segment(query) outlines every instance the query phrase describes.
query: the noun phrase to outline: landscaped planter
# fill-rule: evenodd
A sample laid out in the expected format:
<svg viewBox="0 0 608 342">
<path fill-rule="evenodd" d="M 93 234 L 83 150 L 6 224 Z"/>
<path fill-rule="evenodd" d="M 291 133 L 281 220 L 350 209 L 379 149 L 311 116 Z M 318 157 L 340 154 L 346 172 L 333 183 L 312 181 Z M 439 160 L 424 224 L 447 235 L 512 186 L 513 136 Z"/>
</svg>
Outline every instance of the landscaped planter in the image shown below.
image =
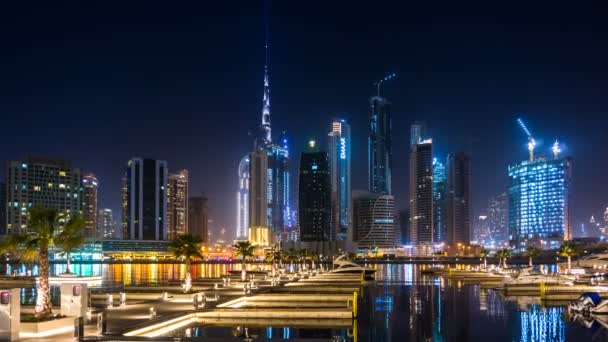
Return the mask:
<svg viewBox="0 0 608 342">
<path fill-rule="evenodd" d="M 74 332 L 74 323 L 75 317 L 65 317 L 57 319 L 41 322 L 21 322 L 20 327 L 20 338 L 31 338 L 49 336 L 70 332 Z"/>
</svg>

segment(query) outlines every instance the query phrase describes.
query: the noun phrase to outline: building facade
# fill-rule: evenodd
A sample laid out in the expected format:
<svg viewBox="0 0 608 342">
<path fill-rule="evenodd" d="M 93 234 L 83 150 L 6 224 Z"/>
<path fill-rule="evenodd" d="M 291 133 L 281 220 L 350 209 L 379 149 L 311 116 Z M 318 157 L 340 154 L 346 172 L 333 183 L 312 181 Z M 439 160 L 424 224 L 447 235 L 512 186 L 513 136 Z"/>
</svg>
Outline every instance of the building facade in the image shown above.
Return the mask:
<svg viewBox="0 0 608 342">
<path fill-rule="evenodd" d="M 420 140 L 415 144 L 410 146 L 410 157 L 409 161 L 410 179 L 409 185 L 410 193 L 410 241 L 412 245 L 423 248 L 431 248 L 434 242 L 434 225 L 433 218 L 434 214 L 433 205 L 433 158 L 432 139 L 427 140 Z"/>
<path fill-rule="evenodd" d="M 168 175 L 167 180 L 166 194 L 167 198 L 167 238 L 171 240 L 175 239 L 178 235 L 188 233 L 188 201 L 189 195 L 188 191 L 189 187 L 189 174 L 187 170 L 183 169 L 177 173 Z"/>
<path fill-rule="evenodd" d="M 98 183 L 97 179 L 94 175 L 90 174 L 84 176 L 83 181 L 83 219 L 85 223 L 84 232 L 85 239 L 94 239 L 98 238 L 97 234 L 98 214 Z"/>
<path fill-rule="evenodd" d="M 369 191 L 375 193 L 392 195 L 392 125 L 390 109 L 390 104 L 386 98 L 379 96 L 373 96 L 370 101 L 369 136 L 368 141 Z"/>
<path fill-rule="evenodd" d="M 248 154 L 243 157 L 239 163 L 238 174 L 239 182 L 238 180 L 237 205 L 237 221 L 236 240 L 248 240 L 249 216 L 250 176 L 250 155 Z"/>
<path fill-rule="evenodd" d="M 123 240 L 167 240 L 167 200 L 166 187 L 168 174 L 166 161 L 150 159 L 134 158 L 128 161 L 125 178 L 125 187 L 123 188 L 126 192 L 123 197 L 126 201 L 124 211 L 126 214 L 123 218 L 126 229 L 123 233 Z"/>
<path fill-rule="evenodd" d="M 488 239 L 482 241 L 484 245 L 497 246 L 505 244 L 508 240 L 508 198 L 506 192 L 492 197 L 489 201 L 487 210 L 488 224 Z"/>
<path fill-rule="evenodd" d="M 72 167 L 72 164 L 68 161 L 43 157 L 29 157 L 23 160 L 7 162 L 6 179 L 6 228 L 7 234 L 16 233 L 22 233 L 27 231 L 28 210 L 32 207 L 39 206 L 56 209 L 60 212 L 66 212 L 82 214 L 83 200 L 83 179 L 80 169 Z"/>
<path fill-rule="evenodd" d="M 8 210 L 6 202 L 7 197 L 6 188 L 6 183 L 2 182 L 0 182 L 0 235 L 5 235 L 6 233 L 7 210 Z"/>
<path fill-rule="evenodd" d="M 352 201 L 351 178 L 351 140 L 350 127 L 344 119 L 332 121 L 332 130 L 329 134 L 329 154 L 331 185 L 332 217 L 332 224 L 336 235 L 333 240 L 342 241 L 353 241 L 352 222 Z"/>
<path fill-rule="evenodd" d="M 208 227 L 209 216 L 208 213 L 207 197 L 203 195 L 198 196 L 194 196 L 189 198 L 188 207 L 188 229 L 189 233 L 200 238 L 205 243 L 209 242 L 208 233 L 209 232 Z"/>
<path fill-rule="evenodd" d="M 327 153 L 316 149 L 315 142 L 311 141 L 309 145 L 309 150 L 302 152 L 300 162 L 299 185 L 299 215 L 300 241 L 333 241 L 335 235 L 331 226 L 331 188 L 329 158 Z"/>
<path fill-rule="evenodd" d="M 359 248 L 369 249 L 378 248 L 390 248 L 395 246 L 395 204 L 393 195 L 386 195 L 363 192 L 356 193 L 353 202 L 353 216 L 355 240 Z"/>
<path fill-rule="evenodd" d="M 446 182 L 447 178 L 445 165 L 435 158 L 433 160 L 433 219 L 434 243 L 443 243 L 447 242 L 447 221 L 446 223 L 447 209 Z"/>
<path fill-rule="evenodd" d="M 454 154 L 449 154 L 447 162 L 447 232 L 447 243 L 452 246 L 459 243 L 463 245 L 470 245 L 471 223 L 471 162 L 469 157 L 462 152 Z"/>
<path fill-rule="evenodd" d="M 105 208 L 107 209 L 100 209 L 98 212 L 98 223 L 97 234 L 98 238 L 103 239 L 118 239 L 116 228 L 116 223 L 114 222 L 113 213 L 111 209 Z"/>
<path fill-rule="evenodd" d="M 267 185 L 268 202 L 267 207 L 267 221 L 276 241 L 283 231 L 289 227 L 290 213 L 289 197 L 290 195 L 289 152 L 286 137 L 283 135 L 280 139 L 280 144 L 271 144 L 267 149 L 268 156 Z"/>
<path fill-rule="evenodd" d="M 250 172 L 249 205 L 249 229 L 252 227 L 259 227 L 269 229 L 268 216 L 268 154 L 266 148 L 257 148 L 250 155 Z"/>
<path fill-rule="evenodd" d="M 570 206 L 572 159 L 566 158 L 549 160 L 540 158 L 530 161 L 525 161 L 517 165 L 508 167 L 509 183 L 508 199 L 509 215 L 509 241 L 515 248 L 521 248 L 529 244 L 533 244 L 546 249 L 557 248 L 565 240 L 571 240 Z"/>
</svg>

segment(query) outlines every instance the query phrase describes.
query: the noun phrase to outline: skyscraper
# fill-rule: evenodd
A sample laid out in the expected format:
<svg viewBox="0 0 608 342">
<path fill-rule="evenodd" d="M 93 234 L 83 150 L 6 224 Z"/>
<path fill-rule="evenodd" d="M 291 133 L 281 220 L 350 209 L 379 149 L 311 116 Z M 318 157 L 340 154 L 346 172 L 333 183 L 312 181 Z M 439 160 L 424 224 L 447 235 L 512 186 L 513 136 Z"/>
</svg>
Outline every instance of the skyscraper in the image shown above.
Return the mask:
<svg viewBox="0 0 608 342">
<path fill-rule="evenodd" d="M 489 241 L 485 242 L 486 244 L 495 245 L 499 245 L 505 243 L 508 239 L 508 200 L 506 192 L 492 197 L 489 201 L 487 212 L 488 219 Z"/>
<path fill-rule="evenodd" d="M 200 238 L 204 242 L 209 242 L 208 235 L 208 223 L 209 219 L 208 214 L 207 197 L 203 195 L 198 196 L 190 197 L 188 205 L 188 227 L 189 233 Z"/>
<path fill-rule="evenodd" d="M 248 153 L 241 160 L 238 167 L 239 187 L 237 194 L 237 223 L 236 240 L 247 240 L 248 236 L 249 220 L 249 211 L 250 179 L 250 157 Z"/>
<path fill-rule="evenodd" d="M 331 227 L 331 186 L 328 153 L 317 150 L 315 141 L 309 141 L 309 150 L 302 152 L 300 160 L 299 189 L 299 213 L 300 241 L 333 241 L 335 236 Z"/>
<path fill-rule="evenodd" d="M 369 191 L 375 193 L 392 195 L 392 146 L 391 135 L 392 127 L 390 109 L 390 104 L 387 99 L 378 95 L 374 96 L 370 99 L 370 116 L 369 127 L 368 150 L 369 182 Z"/>
<path fill-rule="evenodd" d="M 543 248 L 557 248 L 565 240 L 571 240 L 570 207 L 570 191 L 572 163 L 571 158 L 558 158 L 550 160 L 542 158 L 538 158 L 508 167 L 509 181 L 508 201 L 509 211 L 509 239 L 511 244 L 517 248 L 530 244 L 535 244 Z"/>
<path fill-rule="evenodd" d="M 395 208 L 394 197 L 390 195 L 377 194 L 365 192 L 356 192 L 354 197 L 353 208 L 354 236 L 359 248 L 389 248 L 395 246 Z"/>
<path fill-rule="evenodd" d="M 167 196 L 167 238 L 171 240 L 175 239 L 178 235 L 188 233 L 188 200 L 189 174 L 187 170 L 183 169 L 177 173 L 168 175 L 166 192 Z"/>
<path fill-rule="evenodd" d="M 6 196 L 7 196 L 6 189 L 6 183 L 2 182 L 0 182 L 0 235 L 2 235 L 6 234 L 6 220 L 7 216 L 6 215 L 7 211 Z"/>
<path fill-rule="evenodd" d="M 449 154 L 447 162 L 447 241 L 450 246 L 459 243 L 466 245 L 470 244 L 471 218 L 471 165 L 470 158 L 462 152 L 454 154 Z"/>
<path fill-rule="evenodd" d="M 24 160 L 18 161 L 8 161 L 6 174 L 7 224 L 7 234 L 26 232 L 27 228 L 27 214 L 30 207 L 41 206 L 55 209 L 61 212 L 68 212 L 82 214 L 83 196 L 83 187 L 81 171 L 77 168 L 73 168 L 69 161 L 39 157 L 29 157 Z"/>
<path fill-rule="evenodd" d="M 126 180 L 125 194 L 126 204 L 124 222 L 126 229 L 123 239 L 127 240 L 167 240 L 167 198 L 166 194 L 167 174 L 167 165 L 166 161 L 138 158 L 134 158 L 128 161 L 125 178 Z"/>
<path fill-rule="evenodd" d="M 98 225 L 97 234 L 98 238 L 107 239 L 117 239 L 116 225 L 113 218 L 113 214 L 111 209 L 105 209 L 100 209 L 98 212 Z"/>
<path fill-rule="evenodd" d="M 267 187 L 268 201 L 267 210 L 269 226 L 274 236 L 278 238 L 287 227 L 288 223 L 289 197 L 290 186 L 289 183 L 289 153 L 287 147 L 287 138 L 283 135 L 280 141 L 283 144 L 272 144 L 266 148 L 268 155 L 268 180 Z"/>
<path fill-rule="evenodd" d="M 329 134 L 329 154 L 331 185 L 332 215 L 332 225 L 336 234 L 334 239 L 340 241 L 353 240 L 352 223 L 351 173 L 351 140 L 350 127 L 344 119 L 332 121 L 332 130 Z"/>
<path fill-rule="evenodd" d="M 95 176 L 91 174 L 84 176 L 83 181 L 83 219 L 85 223 L 84 230 L 84 236 L 88 239 L 93 239 L 97 238 L 96 229 L 97 231 L 98 210 L 97 208 L 98 204 L 98 182 Z"/>
<path fill-rule="evenodd" d="M 263 149 L 255 149 L 250 156 L 250 178 L 249 201 L 249 227 L 260 227 L 267 228 L 269 227 L 268 220 L 268 154 L 266 149 L 262 148 Z"/>
<path fill-rule="evenodd" d="M 447 242 L 447 226 L 446 217 L 447 213 L 446 192 L 446 172 L 445 165 L 435 158 L 433 160 L 433 205 L 434 243 Z"/>
<path fill-rule="evenodd" d="M 410 241 L 413 245 L 423 248 L 432 246 L 434 242 L 433 205 L 433 174 L 432 139 L 424 140 L 419 139 L 417 143 L 410 146 L 409 172 L 410 208 Z M 430 253 L 430 248 L 426 250 Z"/>
</svg>

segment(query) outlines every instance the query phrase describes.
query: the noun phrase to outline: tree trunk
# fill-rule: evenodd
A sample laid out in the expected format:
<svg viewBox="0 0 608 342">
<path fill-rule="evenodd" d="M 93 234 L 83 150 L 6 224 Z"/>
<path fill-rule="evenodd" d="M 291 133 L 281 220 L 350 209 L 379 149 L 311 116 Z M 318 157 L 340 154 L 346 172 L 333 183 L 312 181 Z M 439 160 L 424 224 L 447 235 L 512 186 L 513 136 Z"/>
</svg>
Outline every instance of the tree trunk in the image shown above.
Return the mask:
<svg viewBox="0 0 608 342">
<path fill-rule="evenodd" d="M 244 281 L 246 280 L 246 268 L 245 257 L 243 257 L 242 260 L 242 265 L 241 280 Z"/>
<path fill-rule="evenodd" d="M 67 257 L 66 262 L 67 260 L 66 273 L 71 273 L 70 266 L 70 253 L 67 253 L 66 255 Z"/>
<path fill-rule="evenodd" d="M 49 272 L 49 256 L 48 247 L 40 247 L 39 254 L 39 274 L 38 281 L 37 298 L 35 312 L 36 317 L 46 317 L 52 315 L 52 309 L 50 297 Z"/>
<path fill-rule="evenodd" d="M 507 258 L 503 258 L 503 268 L 506 269 L 507 267 L 507 261 L 506 263 Z"/>
<path fill-rule="evenodd" d="M 571 273 L 571 256 L 566 257 L 568 258 L 568 273 Z"/>
<path fill-rule="evenodd" d="M 186 274 L 190 274 L 191 272 L 191 260 L 188 258 L 186 258 Z"/>
<path fill-rule="evenodd" d="M 487 270 L 487 257 L 484 257 L 484 269 Z"/>
<path fill-rule="evenodd" d="M 532 267 L 533 267 L 533 258 L 531 255 L 529 258 L 529 266 Z"/>
</svg>

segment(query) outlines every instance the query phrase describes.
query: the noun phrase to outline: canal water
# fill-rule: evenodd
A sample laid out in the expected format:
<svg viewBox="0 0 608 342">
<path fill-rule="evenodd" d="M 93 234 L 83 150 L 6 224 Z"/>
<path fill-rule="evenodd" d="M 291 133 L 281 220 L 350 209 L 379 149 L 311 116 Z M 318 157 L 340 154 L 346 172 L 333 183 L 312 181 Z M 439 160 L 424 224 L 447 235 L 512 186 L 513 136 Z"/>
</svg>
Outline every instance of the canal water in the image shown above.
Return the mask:
<svg viewBox="0 0 608 342">
<path fill-rule="evenodd" d="M 506 298 L 498 291 L 482 289 L 477 285 L 467 285 L 440 277 L 420 274 L 420 265 L 389 264 L 369 266 L 377 268 L 377 280 L 364 287 L 358 317 L 353 327 L 343 328 L 302 329 L 286 326 L 233 326 L 227 327 L 195 326 L 171 333 L 172 337 L 187 336 L 203 340 L 207 338 L 217 339 L 256 336 L 258 340 L 329 339 L 339 335 L 346 341 L 484 341 L 548 341 L 608 341 L 608 330 L 599 322 L 589 318 L 572 323 L 563 306 L 544 306 L 535 298 Z M 136 265 L 72 265 L 76 273 L 87 275 L 103 275 L 103 287 L 145 284 L 161 284 L 180 277 L 185 273 L 185 265 L 151 264 Z M 216 264 L 193 265 L 193 272 L 196 277 L 218 277 L 232 269 L 240 269 L 240 265 Z M 24 289 L 27 301 L 33 301 L 34 290 Z M 65 265 L 53 265 L 53 274 L 65 271 Z M 19 271 L 36 273 L 37 269 L 20 267 Z M 14 268 L 0 270 L 12 272 Z M 598 318 L 608 321 L 608 317 Z"/>
</svg>

